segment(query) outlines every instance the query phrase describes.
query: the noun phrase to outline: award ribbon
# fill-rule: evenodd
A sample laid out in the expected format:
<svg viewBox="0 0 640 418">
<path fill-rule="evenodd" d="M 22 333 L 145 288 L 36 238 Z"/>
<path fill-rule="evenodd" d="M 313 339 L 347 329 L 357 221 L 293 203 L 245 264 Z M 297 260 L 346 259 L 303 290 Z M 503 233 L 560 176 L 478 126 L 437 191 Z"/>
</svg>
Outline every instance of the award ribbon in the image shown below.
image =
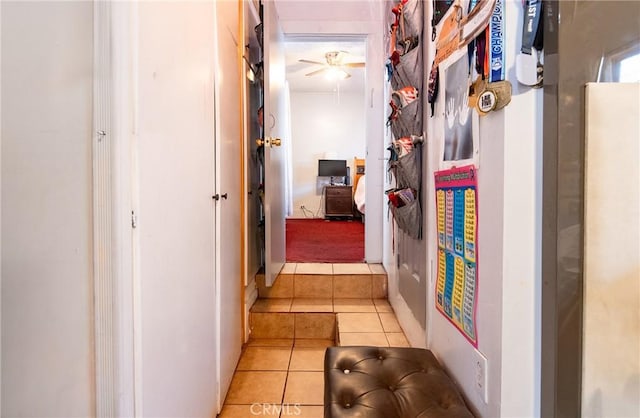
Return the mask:
<svg viewBox="0 0 640 418">
<path fill-rule="evenodd" d="M 489 82 L 495 82 L 505 80 L 505 59 L 504 36 L 504 5 L 503 0 L 497 0 L 489 23 L 490 63 Z"/>
</svg>

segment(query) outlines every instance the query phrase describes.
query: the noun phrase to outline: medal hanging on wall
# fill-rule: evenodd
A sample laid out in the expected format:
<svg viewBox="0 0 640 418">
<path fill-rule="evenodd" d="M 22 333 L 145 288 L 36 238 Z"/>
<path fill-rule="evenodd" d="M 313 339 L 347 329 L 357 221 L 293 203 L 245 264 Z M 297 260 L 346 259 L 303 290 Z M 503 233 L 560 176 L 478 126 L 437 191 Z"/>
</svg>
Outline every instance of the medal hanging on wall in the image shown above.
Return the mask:
<svg viewBox="0 0 640 418">
<path fill-rule="evenodd" d="M 502 109 L 511 102 L 512 86 L 510 82 L 504 79 L 505 75 L 504 21 L 503 0 L 497 0 L 488 26 L 474 41 L 476 69 L 478 76 L 470 87 L 469 96 L 469 106 L 474 107 L 482 117 L 492 111 Z"/>
<path fill-rule="evenodd" d="M 470 3 L 469 13 L 463 16 L 462 9 L 460 2 L 456 0 L 449 4 L 446 13 L 438 16 L 437 5 L 434 0 L 434 14 L 432 18 L 432 39 L 436 44 L 436 52 L 429 79 L 428 96 L 432 111 L 432 117 L 438 92 L 438 67 L 441 62 L 449 57 L 458 50 L 468 45 L 485 30 L 496 7 L 497 0 L 477 0 Z M 439 34 L 436 34 L 436 24 L 442 19 L 442 27 Z"/>
</svg>

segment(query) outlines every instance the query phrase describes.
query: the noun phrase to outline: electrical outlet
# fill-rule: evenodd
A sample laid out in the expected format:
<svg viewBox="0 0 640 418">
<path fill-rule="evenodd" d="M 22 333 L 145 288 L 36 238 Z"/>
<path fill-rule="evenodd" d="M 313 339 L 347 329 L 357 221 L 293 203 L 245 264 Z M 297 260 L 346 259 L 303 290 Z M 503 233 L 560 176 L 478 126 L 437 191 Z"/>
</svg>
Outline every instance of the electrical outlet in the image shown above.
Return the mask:
<svg viewBox="0 0 640 418">
<path fill-rule="evenodd" d="M 481 354 L 478 350 L 474 350 L 475 354 L 473 361 L 474 381 L 475 390 L 485 404 L 488 404 L 488 378 L 487 373 L 488 371 L 487 360 L 482 353 Z"/>
</svg>

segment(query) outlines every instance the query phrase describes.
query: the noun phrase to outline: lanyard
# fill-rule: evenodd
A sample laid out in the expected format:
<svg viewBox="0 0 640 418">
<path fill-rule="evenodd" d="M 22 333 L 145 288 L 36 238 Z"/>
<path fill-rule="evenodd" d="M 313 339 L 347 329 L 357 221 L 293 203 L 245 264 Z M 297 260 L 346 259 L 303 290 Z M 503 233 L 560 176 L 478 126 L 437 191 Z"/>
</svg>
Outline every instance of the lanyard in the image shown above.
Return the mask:
<svg viewBox="0 0 640 418">
<path fill-rule="evenodd" d="M 504 0 L 497 0 L 488 26 L 488 67 L 489 82 L 495 82 L 505 80 L 505 67 L 504 26 Z"/>
<path fill-rule="evenodd" d="M 487 62 L 486 37 L 487 31 L 483 31 L 475 40 L 476 48 L 476 57 L 475 68 L 477 73 L 482 76 L 484 80 L 488 72 L 487 67 Z"/>
<path fill-rule="evenodd" d="M 524 12 L 522 40 L 521 52 L 528 55 L 532 55 L 532 48 L 539 50 L 542 48 L 542 37 L 543 35 L 541 22 L 542 6 L 542 0 L 526 0 Z"/>
<path fill-rule="evenodd" d="M 488 29 L 481 32 L 468 46 L 469 70 L 470 75 L 471 75 L 473 60 L 472 58 L 475 52 L 475 69 L 478 75 L 480 75 L 484 80 L 487 73 L 487 59 L 486 40 Z M 477 1 L 475 0 L 471 0 L 469 8 L 470 13 L 476 5 Z"/>
<path fill-rule="evenodd" d="M 469 54 L 470 62 L 473 49 L 475 47 L 476 60 L 475 64 L 477 73 L 482 76 L 482 79 L 488 78 L 488 82 L 495 82 L 505 80 L 505 58 L 504 37 L 504 0 L 496 0 L 494 8 L 487 28 L 478 35 L 470 45 Z M 470 12 L 473 8 L 476 2 L 472 0 Z"/>
</svg>

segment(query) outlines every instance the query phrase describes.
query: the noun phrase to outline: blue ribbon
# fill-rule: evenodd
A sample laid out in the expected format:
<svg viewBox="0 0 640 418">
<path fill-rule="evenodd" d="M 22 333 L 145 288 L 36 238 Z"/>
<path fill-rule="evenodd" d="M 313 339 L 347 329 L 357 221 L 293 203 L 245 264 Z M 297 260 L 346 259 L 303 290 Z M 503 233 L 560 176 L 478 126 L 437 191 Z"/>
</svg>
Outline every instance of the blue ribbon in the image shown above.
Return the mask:
<svg viewBox="0 0 640 418">
<path fill-rule="evenodd" d="M 505 79 L 505 59 L 504 36 L 504 0 L 497 0 L 490 20 L 489 27 L 489 81 L 492 82 L 501 81 Z"/>
</svg>

